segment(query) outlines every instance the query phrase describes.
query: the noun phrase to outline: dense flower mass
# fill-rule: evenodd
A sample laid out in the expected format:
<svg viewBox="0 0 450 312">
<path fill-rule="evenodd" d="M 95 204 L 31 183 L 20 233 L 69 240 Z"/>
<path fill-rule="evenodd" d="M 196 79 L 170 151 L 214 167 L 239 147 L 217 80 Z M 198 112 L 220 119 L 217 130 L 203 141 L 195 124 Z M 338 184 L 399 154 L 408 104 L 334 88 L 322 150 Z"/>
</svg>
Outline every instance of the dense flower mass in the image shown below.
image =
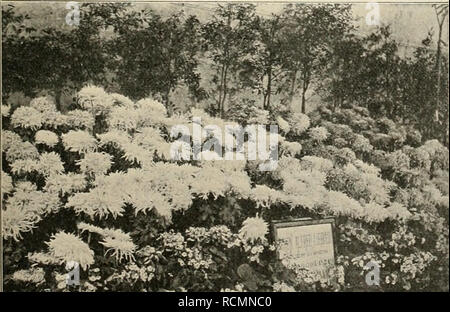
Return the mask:
<svg viewBox="0 0 450 312">
<path fill-rule="evenodd" d="M 148 97 L 136 102 L 118 94 L 109 94 L 102 88 L 87 86 L 77 94 L 77 108 L 64 113 L 58 112 L 49 98 L 38 98 L 2 118 L 9 127 L 2 130 L 2 220 L 6 265 L 11 276 L 6 282 L 7 288 L 25 284 L 35 290 L 49 289 L 63 290 L 67 263 L 77 262 L 83 271 L 81 291 L 134 290 L 228 290 L 257 291 L 342 290 L 368 289 L 361 277 L 369 260 L 376 260 L 382 265 L 381 290 L 404 290 L 445 289 L 445 276 L 438 279 L 435 272 L 448 272 L 448 150 L 436 140 L 426 141 L 421 145 L 408 145 L 407 131 L 389 120 L 374 120 L 365 108 L 339 109 L 333 113 L 323 105 L 311 116 L 290 112 L 283 115 L 242 105 L 242 110 L 228 116 L 232 121 L 211 116 L 203 110 L 193 108 L 190 112 L 169 117 L 165 105 Z M 278 164 L 273 171 L 259 171 L 261 161 L 228 160 L 227 150 L 222 156 L 209 150 L 199 152 L 198 159 L 173 159 L 170 154 L 172 126 L 185 125 L 191 130 L 193 118 L 204 126 L 210 124 L 221 126 L 252 121 L 279 125 Z M 324 283 L 305 268 L 279 262 L 276 251 L 278 247 L 269 228 L 271 221 L 309 217 L 316 219 L 333 215 L 336 223 L 337 250 L 335 270 L 337 285 Z M 26 239 L 47 243 L 32 248 L 19 242 Z M 17 262 L 12 250 L 16 250 L 22 260 Z M 250 138 L 245 138 L 244 151 L 248 147 Z"/>
</svg>

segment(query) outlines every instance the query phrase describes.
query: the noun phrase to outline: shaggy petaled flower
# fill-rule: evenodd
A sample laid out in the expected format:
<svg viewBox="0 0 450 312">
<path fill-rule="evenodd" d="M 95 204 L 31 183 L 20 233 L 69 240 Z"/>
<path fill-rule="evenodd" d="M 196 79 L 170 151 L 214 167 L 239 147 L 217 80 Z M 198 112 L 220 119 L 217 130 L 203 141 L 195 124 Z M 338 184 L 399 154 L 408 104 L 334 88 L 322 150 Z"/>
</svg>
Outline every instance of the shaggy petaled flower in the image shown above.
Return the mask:
<svg viewBox="0 0 450 312">
<path fill-rule="evenodd" d="M 118 106 L 119 107 L 113 107 L 107 119 L 108 124 L 110 129 L 115 129 L 127 131 L 130 130 L 134 130 L 137 128 L 140 117 L 138 111 L 134 108 Z"/>
<path fill-rule="evenodd" d="M 308 129 L 310 125 L 310 121 L 308 116 L 304 114 L 300 113 L 294 113 L 289 116 L 288 120 L 289 126 L 290 124 L 291 131 L 297 135 L 301 135 L 303 133 Z"/>
<path fill-rule="evenodd" d="M 295 156 L 300 154 L 302 150 L 302 146 L 300 143 L 296 142 L 283 141 L 282 143 L 281 141 L 281 149 L 282 155 L 286 155 Z"/>
<path fill-rule="evenodd" d="M 322 142 L 326 140 L 327 139 L 329 134 L 327 129 L 323 127 L 315 127 L 308 130 L 308 133 L 311 139 L 317 142 Z"/>
<path fill-rule="evenodd" d="M 47 192 L 52 193 L 62 193 L 62 195 L 69 194 L 76 192 L 81 191 L 86 188 L 87 184 L 86 178 L 83 174 L 70 173 L 66 174 L 52 174 L 46 178 L 46 183 L 44 188 Z"/>
<path fill-rule="evenodd" d="M 35 135 L 35 142 L 38 144 L 44 144 L 50 147 L 52 147 L 58 143 L 58 137 L 54 132 L 46 130 L 39 130 Z"/>
<path fill-rule="evenodd" d="M 261 240 L 265 240 L 265 236 L 268 232 L 268 225 L 262 218 L 258 217 L 251 217 L 244 220 L 243 224 L 239 232 L 239 235 L 242 240 L 247 241 L 253 242 L 259 239 Z"/>
<path fill-rule="evenodd" d="M 30 101 L 30 107 L 31 107 L 42 113 L 53 112 L 51 111 L 56 111 L 56 106 L 54 102 L 46 96 L 42 96 L 34 99 Z"/>
<path fill-rule="evenodd" d="M 41 173 L 45 176 L 49 176 L 51 174 L 55 174 L 63 172 L 64 170 L 63 164 L 60 158 L 59 154 L 58 154 L 54 152 L 50 152 L 50 153 L 45 152 L 40 155 L 40 158 L 37 164 L 37 166 L 36 170 Z"/>
<path fill-rule="evenodd" d="M 62 141 L 65 148 L 71 151 L 76 152 L 82 153 L 93 152 L 97 147 L 97 143 L 94 137 L 91 136 L 88 132 L 80 130 L 76 131 L 72 130 L 67 133 L 62 135 Z"/>
<path fill-rule="evenodd" d="M 257 206 L 268 207 L 275 203 L 280 199 L 281 195 L 279 191 L 275 190 L 264 185 L 256 185 L 255 187 L 251 189 L 251 198 L 255 201 Z"/>
<path fill-rule="evenodd" d="M 43 116 L 41 112 L 31 107 L 23 106 L 19 106 L 14 112 L 11 117 L 11 124 L 15 127 L 30 128 L 28 129 L 36 130 L 42 126 L 42 120 Z"/>
<path fill-rule="evenodd" d="M 95 121 L 93 115 L 89 112 L 77 109 L 75 110 L 69 111 L 66 115 L 68 125 L 69 125 L 74 128 L 88 129 L 92 129 L 95 123 Z"/>
<path fill-rule="evenodd" d="M 79 104 L 85 109 L 97 115 L 105 114 L 109 111 L 112 106 L 112 100 L 108 93 L 105 92 L 103 88 L 89 85 L 84 87 L 79 91 L 77 95 Z"/>
<path fill-rule="evenodd" d="M 11 131 L 2 129 L 1 133 L 2 151 L 2 152 L 6 152 L 11 146 L 14 146 L 20 144 L 22 141 L 21 137 L 17 134 Z"/>
<path fill-rule="evenodd" d="M 4 194 L 10 193 L 13 189 L 12 179 L 8 174 L 3 171 L 1 173 L 1 186 L 2 200 L 4 196 Z"/>
<path fill-rule="evenodd" d="M 127 132 L 119 130 L 111 130 L 107 132 L 102 134 L 97 134 L 97 138 L 98 137 L 100 141 L 100 145 L 103 146 L 109 144 L 111 144 L 116 147 L 121 148 L 121 147 L 131 143 L 131 139 Z"/>
<path fill-rule="evenodd" d="M 99 175 L 100 174 L 105 174 L 111 168 L 112 162 L 112 156 L 106 153 L 102 152 L 91 152 L 85 154 L 83 159 L 76 162 L 80 166 L 81 172 L 89 174 Z"/>
<path fill-rule="evenodd" d="M 29 142 L 17 141 L 13 143 L 15 144 L 9 147 L 6 151 L 6 157 L 7 161 L 11 162 L 15 160 L 22 160 L 31 159 L 35 160 L 39 158 L 39 153 L 35 146 Z"/>
<path fill-rule="evenodd" d="M 51 240 L 47 244 L 49 247 L 49 254 L 57 260 L 61 264 L 68 263 L 73 261 L 78 263 L 83 269 L 85 269 L 94 263 L 94 253 L 89 247 L 86 243 L 85 243 L 78 237 L 73 234 L 62 231 L 52 235 Z"/>
<path fill-rule="evenodd" d="M 110 93 L 111 100 L 112 98 L 113 105 L 118 106 L 122 106 L 133 107 L 134 103 L 132 100 L 125 96 L 117 93 L 112 93 L 111 95 Z"/>
<path fill-rule="evenodd" d="M 5 105 L 1 105 L 1 113 L 2 117 L 8 117 L 10 113 L 10 106 Z"/>
<path fill-rule="evenodd" d="M 276 121 L 279 127 L 285 134 L 289 133 L 290 129 L 289 123 L 280 116 L 279 115 L 276 119 Z"/>
<path fill-rule="evenodd" d="M 145 108 L 149 110 L 154 112 L 154 113 L 159 115 L 164 116 L 167 114 L 167 110 L 163 104 L 153 99 L 149 98 L 139 100 L 136 104 L 136 106 L 140 108 Z"/>
<path fill-rule="evenodd" d="M 48 111 L 42 114 L 42 121 L 43 125 L 50 127 L 54 129 L 55 129 L 60 126 L 66 125 L 68 121 L 67 116 L 58 111 Z"/>
<path fill-rule="evenodd" d="M 123 208 L 124 200 L 121 195 L 121 193 L 114 192 L 114 190 L 109 190 L 103 187 L 96 187 L 85 193 L 76 193 L 70 197 L 66 205 L 68 207 L 73 207 L 76 213 L 84 213 L 90 216 L 92 219 L 96 216 L 102 218 L 111 215 L 115 218 L 122 215 L 124 210 Z"/>
<path fill-rule="evenodd" d="M 12 238 L 17 241 L 22 238 L 21 233 L 30 231 L 34 228 L 36 223 L 41 219 L 39 215 L 33 212 L 27 211 L 16 205 L 8 205 L 6 209 L 2 211 L 2 235 L 4 239 Z"/>
<path fill-rule="evenodd" d="M 136 245 L 132 241 L 130 234 L 126 233 L 119 229 L 111 229 L 107 228 L 105 229 L 92 225 L 82 222 L 78 223 L 78 228 L 82 230 L 82 232 L 87 231 L 99 234 L 103 237 L 103 241 L 99 243 L 108 248 L 105 254 L 112 249 L 113 253 L 112 256 L 116 257 L 116 259 L 120 262 L 123 258 L 127 260 L 134 260 L 134 253 L 136 249 Z"/>
<path fill-rule="evenodd" d="M 44 268 L 40 268 L 32 267 L 32 268 L 25 270 L 20 270 L 13 273 L 12 278 L 13 279 L 17 281 L 36 284 L 38 285 L 44 282 L 45 282 L 45 273 L 43 269 Z"/>
<path fill-rule="evenodd" d="M 12 174 L 19 175 L 25 173 L 30 173 L 38 169 L 38 161 L 31 159 L 26 159 L 24 160 L 21 159 L 13 161 L 10 165 Z"/>
<path fill-rule="evenodd" d="M 133 143 L 138 145 L 149 151 L 152 155 L 156 152 L 160 157 L 163 156 L 168 160 L 170 153 L 170 145 L 162 137 L 160 131 L 154 128 L 150 127 L 147 127 L 140 129 L 138 133 L 134 135 Z"/>
</svg>

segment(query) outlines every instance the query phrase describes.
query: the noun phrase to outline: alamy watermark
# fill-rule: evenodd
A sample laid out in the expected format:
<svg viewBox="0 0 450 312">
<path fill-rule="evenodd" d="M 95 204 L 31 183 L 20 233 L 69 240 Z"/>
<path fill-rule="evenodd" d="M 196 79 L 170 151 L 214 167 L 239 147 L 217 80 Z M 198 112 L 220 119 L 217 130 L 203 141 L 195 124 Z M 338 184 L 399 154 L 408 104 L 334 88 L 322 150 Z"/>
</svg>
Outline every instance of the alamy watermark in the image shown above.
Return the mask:
<svg viewBox="0 0 450 312">
<path fill-rule="evenodd" d="M 277 169 L 278 155 L 278 125 L 269 125 L 270 130 L 267 131 L 268 126 L 251 124 L 244 127 L 233 124 L 225 125 L 223 129 L 217 125 L 208 125 L 201 127 L 201 117 L 193 117 L 192 128 L 192 134 L 189 127 L 185 125 L 177 125 L 172 127 L 170 133 L 171 138 L 176 140 L 171 145 L 170 153 L 173 160 L 205 160 L 209 161 L 216 160 L 259 160 L 264 162 L 259 165 L 259 171 L 271 171 Z"/>
</svg>

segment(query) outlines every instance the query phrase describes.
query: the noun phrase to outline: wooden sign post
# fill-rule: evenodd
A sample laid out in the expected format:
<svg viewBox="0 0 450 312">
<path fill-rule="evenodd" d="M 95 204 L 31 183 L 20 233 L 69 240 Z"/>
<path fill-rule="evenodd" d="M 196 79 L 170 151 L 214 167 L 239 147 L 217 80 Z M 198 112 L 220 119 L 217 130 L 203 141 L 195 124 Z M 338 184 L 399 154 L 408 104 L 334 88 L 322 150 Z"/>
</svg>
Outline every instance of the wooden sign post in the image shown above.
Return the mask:
<svg viewBox="0 0 450 312">
<path fill-rule="evenodd" d="M 297 219 L 286 221 L 273 221 L 273 229 L 275 240 L 279 245 L 279 256 L 280 260 L 286 260 L 290 263 L 309 269 L 313 272 L 318 273 L 322 279 L 330 280 L 329 272 L 335 265 L 335 259 L 336 251 L 335 246 L 334 231 L 335 223 L 334 218 L 326 218 L 318 220 L 313 220 L 310 218 Z"/>
</svg>

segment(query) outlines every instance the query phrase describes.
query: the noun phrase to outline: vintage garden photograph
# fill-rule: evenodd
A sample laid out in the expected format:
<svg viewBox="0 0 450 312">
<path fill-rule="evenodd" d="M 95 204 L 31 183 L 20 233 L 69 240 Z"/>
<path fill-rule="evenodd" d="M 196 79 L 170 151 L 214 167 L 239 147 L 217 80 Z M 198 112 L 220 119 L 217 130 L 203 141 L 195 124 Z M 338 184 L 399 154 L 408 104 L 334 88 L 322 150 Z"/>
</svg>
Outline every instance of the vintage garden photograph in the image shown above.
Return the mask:
<svg viewBox="0 0 450 312">
<path fill-rule="evenodd" d="M 2 286 L 5 292 L 415 292 L 449 292 L 449 44 L 447 3 L 363 3 L 159 2 L 2 2 L 1 182 Z"/>
</svg>

